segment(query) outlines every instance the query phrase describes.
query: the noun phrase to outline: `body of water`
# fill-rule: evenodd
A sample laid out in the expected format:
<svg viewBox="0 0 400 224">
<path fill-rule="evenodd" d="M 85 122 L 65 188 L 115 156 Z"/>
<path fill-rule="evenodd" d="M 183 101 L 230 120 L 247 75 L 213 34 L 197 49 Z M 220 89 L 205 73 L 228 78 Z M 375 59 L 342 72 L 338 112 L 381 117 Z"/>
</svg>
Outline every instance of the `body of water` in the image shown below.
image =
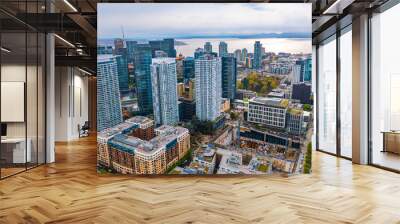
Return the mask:
<svg viewBox="0 0 400 224">
<path fill-rule="evenodd" d="M 177 55 L 181 54 L 184 56 L 192 56 L 197 48 L 203 48 L 206 42 L 210 42 L 212 45 L 213 52 L 218 52 L 219 46 L 219 42 L 223 41 L 227 43 L 228 47 L 228 52 L 232 53 L 236 50 L 246 48 L 250 54 L 254 52 L 254 45 L 255 41 L 260 41 L 264 48 L 266 52 L 273 52 L 277 53 L 281 52 L 290 53 L 312 53 L 312 43 L 311 39 L 278 38 L 251 39 L 229 39 L 219 38 L 217 39 L 176 39 L 179 41 L 186 43 L 186 45 L 176 46 Z"/>
<path fill-rule="evenodd" d="M 198 39 L 177 39 L 175 40 L 183 42 L 187 45 L 174 46 L 177 52 L 177 55 L 181 54 L 186 57 L 187 56 L 193 56 L 196 49 L 199 48 L 203 48 L 205 43 L 208 42 L 212 43 L 213 52 L 218 52 L 219 42 L 223 41 L 227 43 L 228 47 L 228 52 L 233 53 L 237 49 L 241 49 L 246 48 L 249 53 L 253 53 L 254 49 L 254 45 L 255 41 L 260 41 L 265 49 L 266 52 L 273 52 L 277 53 L 281 52 L 290 53 L 312 53 L 312 42 L 311 38 L 268 38 L 250 39 L 228 38 L 224 38 L 206 39 L 200 38 Z M 113 45 L 113 39 L 108 39 L 106 40 L 98 40 L 99 44 L 109 45 Z"/>
</svg>

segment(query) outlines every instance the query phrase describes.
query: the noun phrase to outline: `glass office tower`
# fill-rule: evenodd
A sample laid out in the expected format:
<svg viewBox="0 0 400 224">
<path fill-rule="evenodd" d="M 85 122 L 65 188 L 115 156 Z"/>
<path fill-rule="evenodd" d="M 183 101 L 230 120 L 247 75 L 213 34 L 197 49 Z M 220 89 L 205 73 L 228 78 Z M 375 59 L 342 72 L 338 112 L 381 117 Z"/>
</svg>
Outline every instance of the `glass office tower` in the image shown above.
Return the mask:
<svg viewBox="0 0 400 224">
<path fill-rule="evenodd" d="M 147 115 L 153 112 L 152 94 L 151 75 L 150 66 L 152 62 L 152 50 L 150 44 L 138 44 L 134 50 L 135 72 L 136 83 L 137 89 L 137 94 L 139 110 L 142 115 Z"/>
<path fill-rule="evenodd" d="M 236 60 L 234 57 L 223 57 L 221 58 L 222 68 L 222 82 L 221 80 L 222 86 L 222 97 L 224 98 L 228 98 L 232 101 L 235 99 L 236 91 L 237 69 L 237 65 Z"/>
<path fill-rule="evenodd" d="M 183 61 L 183 74 L 185 83 L 187 83 L 190 79 L 194 79 L 195 77 L 195 62 L 193 57 L 186 57 Z"/>
<path fill-rule="evenodd" d="M 260 69 L 262 65 L 261 66 L 262 56 L 262 43 L 261 45 L 260 41 L 256 41 L 254 45 L 254 53 L 253 66 L 252 64 L 253 69 Z"/>
<path fill-rule="evenodd" d="M 227 56 L 228 52 L 228 46 L 226 42 L 220 42 L 219 47 L 219 52 L 218 56 L 220 57 Z"/>
<path fill-rule="evenodd" d="M 129 81 L 128 66 L 127 61 L 127 57 L 126 57 L 122 55 L 116 55 L 117 69 L 118 78 L 119 82 L 119 88 L 120 92 L 124 92 L 129 90 L 129 86 L 128 85 Z"/>
<path fill-rule="evenodd" d="M 212 51 L 212 46 L 210 42 L 206 42 L 204 46 L 204 51 L 207 53 L 211 53 Z"/>
</svg>

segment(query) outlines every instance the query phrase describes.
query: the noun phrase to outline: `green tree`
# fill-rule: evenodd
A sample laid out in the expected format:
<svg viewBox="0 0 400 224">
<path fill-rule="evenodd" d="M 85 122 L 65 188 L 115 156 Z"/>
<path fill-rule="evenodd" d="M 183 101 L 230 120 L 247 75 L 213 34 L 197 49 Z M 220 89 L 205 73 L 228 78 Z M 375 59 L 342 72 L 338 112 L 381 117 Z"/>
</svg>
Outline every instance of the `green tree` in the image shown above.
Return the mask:
<svg viewBox="0 0 400 224">
<path fill-rule="evenodd" d="M 307 149 L 305 157 L 303 170 L 305 174 L 309 174 L 311 172 L 312 158 L 312 144 L 310 141 L 307 146 Z"/>
<path fill-rule="evenodd" d="M 303 110 L 307 111 L 311 111 L 312 110 L 312 106 L 309 104 L 304 104 L 303 106 Z"/>
</svg>

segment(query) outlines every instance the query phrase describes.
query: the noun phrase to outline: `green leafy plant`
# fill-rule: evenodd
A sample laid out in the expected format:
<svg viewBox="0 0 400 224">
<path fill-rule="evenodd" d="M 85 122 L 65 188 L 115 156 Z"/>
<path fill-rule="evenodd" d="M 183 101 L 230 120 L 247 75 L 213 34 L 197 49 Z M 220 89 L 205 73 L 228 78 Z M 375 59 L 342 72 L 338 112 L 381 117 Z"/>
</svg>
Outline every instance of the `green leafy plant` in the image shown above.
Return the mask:
<svg viewBox="0 0 400 224">
<path fill-rule="evenodd" d="M 303 169 L 305 174 L 307 174 L 311 173 L 312 157 L 312 144 L 310 141 L 307 146 L 307 149 L 304 162 L 304 166 Z"/>
</svg>

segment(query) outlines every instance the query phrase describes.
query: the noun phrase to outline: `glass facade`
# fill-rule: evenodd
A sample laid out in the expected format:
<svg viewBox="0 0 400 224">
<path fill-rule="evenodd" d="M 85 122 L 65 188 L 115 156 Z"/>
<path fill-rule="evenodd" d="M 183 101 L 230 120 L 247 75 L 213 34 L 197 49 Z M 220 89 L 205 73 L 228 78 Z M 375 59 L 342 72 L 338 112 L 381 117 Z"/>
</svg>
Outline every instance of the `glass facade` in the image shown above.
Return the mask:
<svg viewBox="0 0 400 224">
<path fill-rule="evenodd" d="M 228 98 L 233 101 L 235 98 L 236 89 L 237 71 L 236 59 L 233 57 L 223 57 L 221 58 L 222 64 L 222 97 L 224 98 Z"/>
<path fill-rule="evenodd" d="M 348 25 L 317 45 L 316 60 L 317 74 L 315 78 L 317 82 L 317 106 L 316 149 L 333 154 L 364 164 L 365 163 L 398 172 L 400 171 L 400 105 L 398 97 L 400 93 L 400 70 L 397 64 L 397 56 L 400 49 L 398 42 L 400 38 L 400 33 L 394 28 L 400 20 L 400 4 L 389 2 L 374 10 L 371 17 L 366 18 L 365 23 L 369 22 L 369 26 L 364 26 L 363 19 L 354 18 L 353 23 Z M 368 113 L 368 130 L 353 130 L 353 116 L 360 116 L 361 121 L 367 115 L 363 112 Z M 366 88 L 367 93 L 362 93 L 360 98 L 359 93 L 353 91 L 353 85 L 362 90 Z M 358 115 L 353 113 L 353 105 L 363 108 Z M 353 134 L 357 134 L 357 141 L 353 143 Z M 360 140 L 360 144 L 353 149 L 353 144 Z M 356 81 L 363 82 L 360 87 L 356 86 Z M 360 26 L 353 33 L 354 24 Z M 353 69 L 354 63 L 360 67 Z M 355 49 L 352 43 L 356 43 Z M 357 158 L 352 157 L 357 154 Z"/>
<path fill-rule="evenodd" d="M 371 94 L 370 101 L 370 118 L 371 122 L 370 129 L 371 146 L 370 153 L 370 162 L 375 165 L 395 170 L 400 171 L 400 102 L 399 98 L 400 94 L 400 68 L 398 65 L 398 54 L 400 50 L 399 40 L 400 34 L 396 28 L 400 19 L 400 3 L 379 14 L 374 15 L 371 19 L 371 67 L 370 90 Z"/>
<path fill-rule="evenodd" d="M 2 134 L 0 148 L 0 178 L 4 178 L 37 166 L 41 164 L 45 163 L 45 113 L 45 66 L 46 54 L 45 49 L 46 41 L 45 34 L 25 24 L 6 14 L 0 13 L 0 20 L 5 20 L 12 21 L 13 25 L 0 22 L 0 44 L 1 50 L 0 63 L 1 117 Z M 13 7 L 22 15 L 29 13 L 41 13 L 43 10 L 42 6 L 45 1 L 23 2 L 14 3 L 16 2 L 5 1 L 0 4 L 3 7 Z"/>
<path fill-rule="evenodd" d="M 340 37 L 340 50 L 339 48 L 340 56 L 340 120 L 340 149 L 341 155 L 348 158 L 352 158 L 352 38 L 351 25 Z"/>
<path fill-rule="evenodd" d="M 318 144 L 317 148 L 320 150 L 336 154 L 337 146 L 337 126 L 336 119 L 337 121 L 336 111 L 337 91 L 336 84 L 337 86 L 336 55 L 336 36 L 333 36 L 324 43 L 318 46 L 318 75 L 317 79 L 318 83 L 318 100 L 317 104 L 318 110 L 318 128 Z"/>
</svg>

